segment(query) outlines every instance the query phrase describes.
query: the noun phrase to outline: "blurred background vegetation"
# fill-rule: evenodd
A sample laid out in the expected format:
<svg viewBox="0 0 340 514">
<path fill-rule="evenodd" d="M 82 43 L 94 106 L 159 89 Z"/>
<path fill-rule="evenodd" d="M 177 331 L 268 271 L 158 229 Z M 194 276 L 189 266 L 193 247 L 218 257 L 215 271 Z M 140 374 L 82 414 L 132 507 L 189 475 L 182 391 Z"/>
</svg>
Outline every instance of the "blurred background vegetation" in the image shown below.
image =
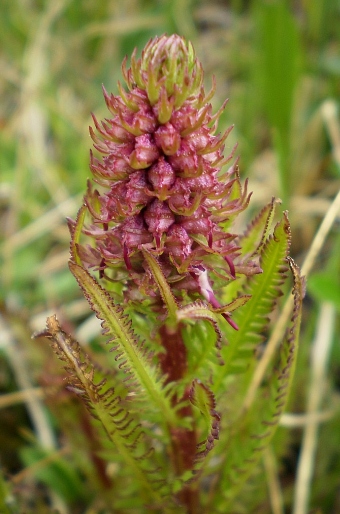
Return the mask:
<svg viewBox="0 0 340 514">
<path fill-rule="evenodd" d="M 141 50 L 151 36 L 175 32 L 191 40 L 205 69 L 206 88 L 210 89 L 212 74 L 217 78 L 217 91 L 213 101 L 215 111 L 226 97 L 231 98 L 219 124 L 221 130 L 232 124 L 236 125 L 227 142 L 227 150 L 238 140 L 241 175 L 250 179 L 250 189 L 254 191 L 251 211 L 257 210 L 275 196 L 282 199 L 284 209 L 289 209 L 293 236 L 292 255 L 302 265 L 317 230 L 340 187 L 340 138 L 339 121 L 340 75 L 340 0 L 242 0 L 2 0 L 0 6 L 0 164 L 1 268 L 0 285 L 0 462 L 2 470 L 0 512 L 49 513 L 49 505 L 63 513 L 109 513 L 105 501 L 109 494 L 102 462 L 97 456 L 93 431 L 82 408 L 71 400 L 63 388 L 62 373 L 48 347 L 31 339 L 31 333 L 44 327 L 46 315 L 56 312 L 63 324 L 89 346 L 89 351 L 100 351 L 96 344 L 97 328 L 67 266 L 69 238 L 65 217 L 75 217 L 90 175 L 88 167 L 90 113 L 94 111 L 99 119 L 107 116 L 100 85 L 117 94 L 117 81 L 121 79 L 121 60 L 137 46 Z M 340 512 L 340 436 L 339 395 L 340 379 L 339 312 L 340 304 L 340 240 L 339 213 L 318 255 L 308 282 L 299 360 L 289 409 L 252 485 L 244 494 L 247 499 L 246 513 L 303 514 L 309 512 L 328 514 Z"/>
</svg>

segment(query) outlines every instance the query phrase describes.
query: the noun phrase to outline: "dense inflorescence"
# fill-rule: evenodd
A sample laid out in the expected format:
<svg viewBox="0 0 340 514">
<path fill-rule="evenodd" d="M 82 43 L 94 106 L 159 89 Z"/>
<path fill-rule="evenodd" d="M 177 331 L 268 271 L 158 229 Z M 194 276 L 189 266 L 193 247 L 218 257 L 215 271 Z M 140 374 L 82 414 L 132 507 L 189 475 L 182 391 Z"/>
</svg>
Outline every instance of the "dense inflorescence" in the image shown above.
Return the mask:
<svg viewBox="0 0 340 514">
<path fill-rule="evenodd" d="M 101 276 L 114 280 L 124 280 L 128 297 L 137 299 L 140 295 L 157 296 L 157 288 L 141 250 L 146 249 L 156 257 L 168 282 L 174 290 L 203 295 L 213 306 L 219 305 L 211 288 L 211 281 L 222 277 L 224 282 L 234 279 L 237 273 L 252 273 L 259 270 L 253 263 L 240 262 L 235 234 L 229 233 L 229 227 L 234 217 L 247 206 L 250 196 L 240 182 L 236 162 L 223 174 L 220 169 L 232 158 L 233 151 L 224 159 L 224 142 L 232 127 L 223 134 L 215 135 L 218 119 L 226 104 L 213 116 L 210 102 L 215 87 L 206 96 L 203 85 L 203 72 L 190 44 L 177 35 L 154 38 L 146 46 L 139 60 L 133 53 L 129 70 L 123 63 L 123 75 L 128 88 L 127 93 L 119 83 L 120 96 L 115 96 L 104 91 L 104 98 L 112 117 L 100 122 L 93 116 L 96 133 L 90 128 L 95 148 L 103 155 L 102 162 L 92 155 L 90 165 L 94 179 L 101 187 L 101 193 L 89 184 L 85 201 L 92 218 L 92 224 L 84 231 L 95 238 L 95 247 L 88 246 L 80 247 L 79 252 L 84 265 L 98 268 Z"/>
</svg>

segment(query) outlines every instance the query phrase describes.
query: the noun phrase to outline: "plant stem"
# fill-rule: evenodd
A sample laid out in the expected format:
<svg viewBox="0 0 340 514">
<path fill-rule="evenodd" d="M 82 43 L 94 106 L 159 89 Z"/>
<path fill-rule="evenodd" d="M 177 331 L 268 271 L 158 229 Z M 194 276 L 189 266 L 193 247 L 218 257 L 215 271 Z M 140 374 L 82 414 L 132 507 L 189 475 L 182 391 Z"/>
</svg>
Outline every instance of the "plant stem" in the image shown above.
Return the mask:
<svg viewBox="0 0 340 514">
<path fill-rule="evenodd" d="M 160 332 L 162 344 L 165 352 L 161 354 L 159 358 L 162 370 L 167 377 L 167 383 L 174 382 L 178 382 L 184 378 L 187 370 L 187 351 L 181 333 L 181 323 L 174 327 L 166 324 L 161 327 Z M 170 429 L 171 435 L 171 446 L 172 460 L 176 476 L 181 476 L 185 471 L 193 469 L 197 447 L 197 435 L 194 425 L 192 428 L 176 427 Z M 182 504 L 186 506 L 187 514 L 198 514 L 198 491 L 196 485 L 191 484 L 184 487 L 178 494 L 178 499 Z M 192 417 L 192 409 L 190 404 L 186 404 L 178 412 L 180 418 Z M 187 387 L 182 398 L 178 398 L 176 394 L 173 399 L 174 406 L 188 399 L 189 391 L 189 387 Z"/>
</svg>

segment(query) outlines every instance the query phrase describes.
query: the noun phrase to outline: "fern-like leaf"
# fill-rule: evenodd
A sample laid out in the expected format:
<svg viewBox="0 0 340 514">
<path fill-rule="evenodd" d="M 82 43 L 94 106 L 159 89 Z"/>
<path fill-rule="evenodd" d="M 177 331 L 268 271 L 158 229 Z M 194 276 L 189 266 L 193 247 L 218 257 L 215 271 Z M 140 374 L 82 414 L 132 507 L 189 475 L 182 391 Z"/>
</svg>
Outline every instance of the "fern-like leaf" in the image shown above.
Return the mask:
<svg viewBox="0 0 340 514">
<path fill-rule="evenodd" d="M 205 418 L 208 429 L 208 437 L 197 446 L 202 449 L 196 454 L 196 463 L 201 461 L 212 449 L 214 446 L 215 441 L 219 439 L 220 422 L 221 416 L 216 410 L 216 403 L 214 395 L 212 391 L 198 379 L 195 379 L 192 384 L 189 394 L 189 401 L 200 411 L 201 415 Z M 197 468 L 195 470 L 197 473 Z"/>
<path fill-rule="evenodd" d="M 305 293 L 305 277 L 301 276 L 300 270 L 291 257 L 289 257 L 288 261 L 291 272 L 293 276 L 293 282 L 294 284 L 292 293 L 294 300 L 293 311 L 290 326 L 287 328 L 282 346 L 282 350 L 287 352 L 287 356 L 285 358 L 289 364 L 289 368 L 286 369 L 289 374 L 289 378 L 286 383 L 286 397 L 288 396 L 292 380 L 294 375 L 300 331 L 302 310 L 302 303 Z"/>
<path fill-rule="evenodd" d="M 274 198 L 264 207 L 263 207 L 256 217 L 250 222 L 243 234 L 237 238 L 237 244 L 239 247 L 240 256 L 244 259 L 248 257 L 252 257 L 256 258 L 260 254 L 263 247 L 269 236 L 275 214 L 276 206 L 280 201 Z M 231 298 L 235 298 L 246 282 L 246 275 L 241 275 L 235 280 L 229 283 L 224 289 L 222 297 L 226 301 Z"/>
<path fill-rule="evenodd" d="M 119 368 L 125 372 L 133 388 L 153 411 L 160 412 L 167 428 L 176 423 L 177 417 L 170 400 L 168 392 L 163 387 L 163 380 L 156 369 L 151 363 L 151 357 L 144 347 L 143 343 L 139 342 L 131 326 L 131 321 L 124 313 L 123 308 L 115 304 L 110 296 L 86 270 L 72 262 L 69 262 L 70 269 L 77 280 L 87 299 L 91 308 L 102 322 L 103 334 L 108 335 L 114 345 L 112 349 L 116 354 L 116 360 Z"/>
<path fill-rule="evenodd" d="M 68 217 L 68 225 L 71 237 L 70 248 L 70 252 L 71 258 L 76 264 L 81 265 L 81 260 L 78 254 L 78 246 L 83 228 L 86 214 L 87 210 L 84 204 L 79 210 L 77 214 L 76 220 L 74 221 Z"/>
<path fill-rule="evenodd" d="M 52 348 L 60 360 L 64 362 L 70 389 L 81 397 L 93 417 L 100 422 L 109 439 L 139 483 L 145 503 L 153 502 L 159 505 L 162 500 L 158 490 L 160 485 L 158 480 L 154 480 L 150 477 L 155 470 L 143 468 L 143 461 L 147 462 L 147 458 L 153 451 L 153 447 L 145 448 L 144 433 L 140 423 L 126 409 L 121 402 L 120 397 L 115 395 L 114 388 L 107 385 L 106 379 L 96 380 L 96 370 L 88 356 L 80 346 L 78 342 L 62 330 L 55 316 L 47 318 L 47 328 L 43 333 L 39 334 L 49 338 L 52 342 Z"/>
<path fill-rule="evenodd" d="M 216 339 L 215 346 L 217 350 L 217 358 L 220 364 L 223 365 L 223 360 L 221 359 L 222 333 L 219 326 L 219 316 L 215 314 L 205 302 L 201 300 L 198 300 L 178 310 L 176 314 L 178 321 L 193 320 L 200 320 L 202 319 L 208 321 L 212 326 L 214 330 L 216 335 Z M 194 351 L 193 347 L 190 351 Z"/>
<path fill-rule="evenodd" d="M 155 281 L 157 285 L 162 298 L 167 308 L 169 316 L 174 320 L 176 316 L 176 312 L 178 308 L 176 300 L 173 294 L 169 285 L 166 280 L 162 270 L 158 261 L 147 248 L 142 248 L 142 252 L 145 259 L 149 267 Z"/>
<path fill-rule="evenodd" d="M 220 319 L 219 314 L 225 314 L 228 316 L 235 310 L 243 305 L 251 298 L 250 295 L 243 295 L 226 305 L 214 309 L 205 302 L 201 300 L 198 300 L 183 307 L 177 310 L 176 315 L 178 321 L 193 320 L 200 320 L 200 319 L 208 321 L 212 326 L 216 334 L 216 339 L 215 346 L 217 350 L 217 359 L 222 366 L 224 363 L 221 357 L 222 340 L 223 338 L 219 323 Z"/>
<path fill-rule="evenodd" d="M 219 498 L 214 505 L 219 505 L 219 512 L 229 512 L 233 498 L 239 493 L 244 483 L 248 479 L 260 457 L 262 451 L 267 445 L 274 434 L 285 407 L 294 370 L 298 346 L 299 331 L 304 290 L 304 282 L 300 275 L 299 269 L 289 257 L 289 265 L 293 275 L 294 283 L 293 291 L 294 301 L 294 307 L 290 325 L 287 330 L 281 346 L 278 362 L 267 381 L 266 387 L 262 389 L 261 397 L 253 404 L 252 408 L 241 417 L 236 424 L 229 429 L 228 439 L 223 442 L 223 458 L 218 468 L 221 473 L 218 492 L 215 493 Z"/>
<path fill-rule="evenodd" d="M 275 213 L 276 206 L 280 201 L 274 198 L 272 198 L 271 202 L 266 205 L 250 223 L 243 234 L 238 239 L 238 243 L 241 249 L 241 255 L 245 255 L 250 254 L 250 255 L 259 254 L 263 246 L 269 237 Z"/>
<path fill-rule="evenodd" d="M 251 359 L 254 349 L 263 339 L 263 333 L 268 324 L 268 318 L 276 304 L 278 297 L 282 295 L 281 287 L 286 277 L 287 265 L 287 259 L 290 243 L 290 227 L 286 212 L 284 217 L 276 226 L 273 233 L 262 247 L 260 258 L 260 263 L 263 273 L 252 276 L 245 286 L 245 293 L 250 294 L 251 298 L 243 308 L 235 311 L 233 319 L 240 329 L 236 332 L 231 330 L 226 325 L 225 330 L 229 344 L 222 351 L 222 356 L 225 362 L 225 367 L 216 378 L 217 389 L 226 374 L 241 372 L 247 368 Z"/>
</svg>

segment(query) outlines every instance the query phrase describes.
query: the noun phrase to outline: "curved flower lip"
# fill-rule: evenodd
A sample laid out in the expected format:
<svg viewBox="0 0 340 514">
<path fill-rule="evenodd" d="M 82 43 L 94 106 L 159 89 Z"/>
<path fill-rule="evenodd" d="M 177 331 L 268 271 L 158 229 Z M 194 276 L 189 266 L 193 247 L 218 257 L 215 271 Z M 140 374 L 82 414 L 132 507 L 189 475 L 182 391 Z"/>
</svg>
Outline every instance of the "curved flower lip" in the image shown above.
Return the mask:
<svg viewBox="0 0 340 514">
<path fill-rule="evenodd" d="M 144 134 L 135 138 L 135 146 L 133 151 L 131 152 L 128 160 L 130 165 L 134 169 L 142 169 L 149 168 L 160 155 L 159 151 L 157 147 L 153 141 L 150 134 Z"/>
<path fill-rule="evenodd" d="M 166 233 L 169 228 L 173 225 L 175 221 L 175 217 L 173 213 L 166 203 L 155 199 L 146 209 L 144 215 L 144 219 L 147 225 L 149 230 L 154 236 L 157 248 L 161 247 L 161 241 L 162 235 Z"/>
<path fill-rule="evenodd" d="M 158 127 L 154 134 L 155 140 L 156 145 L 161 149 L 166 156 L 173 155 L 177 153 L 179 149 L 181 142 L 181 137 L 174 127 L 169 121 L 167 123 Z"/>
<path fill-rule="evenodd" d="M 221 305 L 218 301 L 213 290 L 208 277 L 208 270 L 201 265 L 193 266 L 192 265 L 190 273 L 193 278 L 197 281 L 199 289 L 203 297 L 211 304 L 213 308 L 217 309 L 221 307 Z M 231 318 L 229 314 L 222 312 L 222 315 L 226 320 L 235 330 L 239 330 L 239 328 L 235 322 Z"/>
</svg>

